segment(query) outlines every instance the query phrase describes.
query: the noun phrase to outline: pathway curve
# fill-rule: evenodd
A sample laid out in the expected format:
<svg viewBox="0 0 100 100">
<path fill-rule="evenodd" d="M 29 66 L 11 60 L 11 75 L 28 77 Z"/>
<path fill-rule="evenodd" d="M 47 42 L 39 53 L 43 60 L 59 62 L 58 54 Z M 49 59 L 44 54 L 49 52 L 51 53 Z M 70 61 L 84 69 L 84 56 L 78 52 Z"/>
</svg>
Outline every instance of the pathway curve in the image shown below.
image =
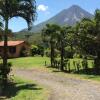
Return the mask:
<svg viewBox="0 0 100 100">
<path fill-rule="evenodd" d="M 17 70 L 13 70 L 13 73 L 18 76 L 22 78 L 23 78 L 31 80 L 36 81 L 38 84 L 43 85 L 50 89 L 50 96 L 48 100 L 100 100 L 100 85 L 90 81 L 86 80 L 77 79 L 75 78 L 63 77 L 54 73 L 50 72 L 43 71 L 35 69 L 30 70 L 16 69 Z"/>
</svg>

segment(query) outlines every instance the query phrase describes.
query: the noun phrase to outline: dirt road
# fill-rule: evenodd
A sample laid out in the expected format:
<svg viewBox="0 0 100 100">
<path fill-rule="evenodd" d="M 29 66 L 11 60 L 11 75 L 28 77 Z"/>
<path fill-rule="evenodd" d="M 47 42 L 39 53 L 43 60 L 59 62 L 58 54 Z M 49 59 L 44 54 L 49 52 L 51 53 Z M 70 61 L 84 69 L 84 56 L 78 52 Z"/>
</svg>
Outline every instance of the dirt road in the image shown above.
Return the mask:
<svg viewBox="0 0 100 100">
<path fill-rule="evenodd" d="M 13 70 L 13 73 L 18 76 L 25 79 L 36 81 L 38 84 L 43 85 L 49 89 L 50 89 L 50 98 L 49 96 L 48 100 L 100 100 L 100 85 L 87 80 L 76 79 L 76 78 L 63 77 L 54 73 L 50 72 L 43 71 L 34 69 L 30 70 L 16 69 L 17 70 Z"/>
</svg>

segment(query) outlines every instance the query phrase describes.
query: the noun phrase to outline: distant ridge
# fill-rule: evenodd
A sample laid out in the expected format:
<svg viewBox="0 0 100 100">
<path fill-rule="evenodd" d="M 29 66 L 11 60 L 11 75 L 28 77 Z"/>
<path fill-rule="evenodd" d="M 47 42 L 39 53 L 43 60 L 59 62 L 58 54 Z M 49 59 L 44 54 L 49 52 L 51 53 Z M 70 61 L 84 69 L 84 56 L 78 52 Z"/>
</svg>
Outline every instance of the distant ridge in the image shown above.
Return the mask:
<svg viewBox="0 0 100 100">
<path fill-rule="evenodd" d="M 49 23 L 61 25 L 71 25 L 71 26 L 76 24 L 76 22 L 78 22 L 83 18 L 91 18 L 94 16 L 92 14 L 86 11 L 77 5 L 72 5 L 74 6 L 69 7 L 71 8 L 65 9 L 53 17 L 48 20 L 37 25 L 32 27 L 33 28 L 29 31 L 32 32 L 40 32 L 43 28 L 43 26 L 44 28 L 46 24 Z M 25 29 L 20 32 L 27 32 L 27 29 Z"/>
</svg>

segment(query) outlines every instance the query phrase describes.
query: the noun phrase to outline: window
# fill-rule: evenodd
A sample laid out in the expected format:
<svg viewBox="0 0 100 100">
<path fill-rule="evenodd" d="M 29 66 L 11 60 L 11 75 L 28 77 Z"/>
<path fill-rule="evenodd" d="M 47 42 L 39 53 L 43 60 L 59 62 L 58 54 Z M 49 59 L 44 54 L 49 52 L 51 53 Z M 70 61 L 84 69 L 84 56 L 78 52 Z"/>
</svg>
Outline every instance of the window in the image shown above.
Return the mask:
<svg viewBox="0 0 100 100">
<path fill-rule="evenodd" d="M 9 47 L 9 52 L 13 54 L 16 53 L 16 47 Z"/>
</svg>

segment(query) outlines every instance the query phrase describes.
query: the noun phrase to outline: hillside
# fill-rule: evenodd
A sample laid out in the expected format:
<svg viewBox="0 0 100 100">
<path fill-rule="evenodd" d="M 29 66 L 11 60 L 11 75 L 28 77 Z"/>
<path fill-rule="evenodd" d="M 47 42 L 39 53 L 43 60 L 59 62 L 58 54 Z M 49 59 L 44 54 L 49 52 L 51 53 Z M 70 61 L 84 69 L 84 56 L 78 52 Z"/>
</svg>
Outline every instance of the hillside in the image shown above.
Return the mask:
<svg viewBox="0 0 100 100">
<path fill-rule="evenodd" d="M 62 11 L 53 17 L 48 20 L 37 25 L 32 27 L 31 31 L 29 32 L 40 32 L 43 28 L 43 26 L 44 28 L 46 24 L 49 23 L 61 25 L 72 25 L 77 24 L 75 23 L 79 21 L 83 18 L 91 18 L 94 16 L 80 7 L 76 5 L 74 5 L 70 7 L 70 8 L 62 10 Z M 26 29 L 25 29 L 20 32 L 24 32 L 28 30 Z"/>
</svg>

